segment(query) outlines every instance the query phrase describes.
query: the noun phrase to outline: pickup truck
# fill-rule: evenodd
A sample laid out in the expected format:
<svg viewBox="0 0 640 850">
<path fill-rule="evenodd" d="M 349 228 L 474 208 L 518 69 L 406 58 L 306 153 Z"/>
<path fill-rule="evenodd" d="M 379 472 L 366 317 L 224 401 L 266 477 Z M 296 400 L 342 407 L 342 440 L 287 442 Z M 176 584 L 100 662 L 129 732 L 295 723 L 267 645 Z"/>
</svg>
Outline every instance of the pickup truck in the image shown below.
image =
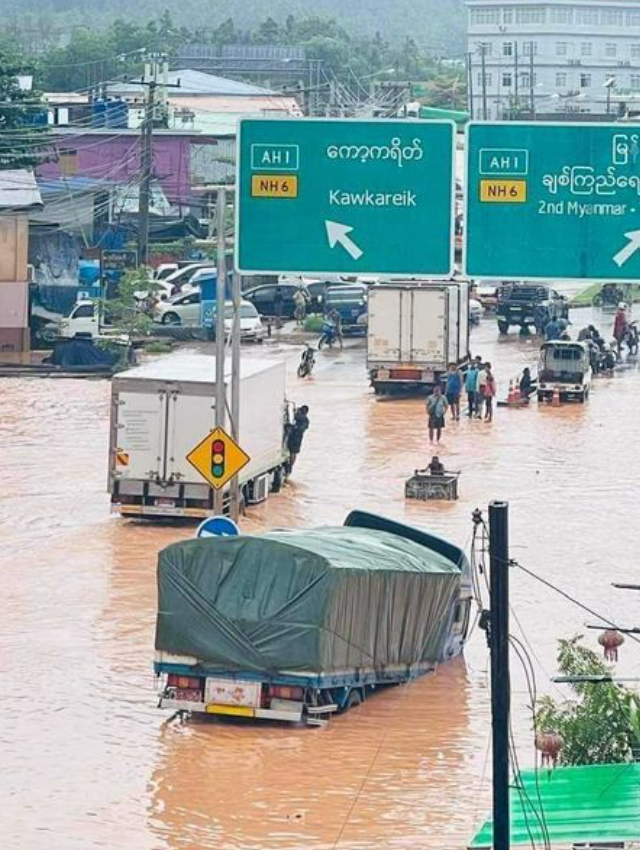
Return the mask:
<svg viewBox="0 0 640 850">
<path fill-rule="evenodd" d="M 88 299 L 82 299 L 77 302 L 68 315 L 57 322 L 51 322 L 44 327 L 44 335 L 47 340 L 81 338 L 104 339 L 128 342 L 127 338 L 103 320 L 98 303 Z"/>
<path fill-rule="evenodd" d="M 567 300 L 546 284 L 530 283 L 503 282 L 498 288 L 497 295 L 496 315 L 499 332 L 506 335 L 512 325 L 517 325 L 524 331 L 535 326 L 536 310 L 542 311 L 545 318 L 544 325 L 550 317 L 561 318 L 568 318 L 568 304 Z"/>
<path fill-rule="evenodd" d="M 279 530 L 259 535 L 193 540 L 172 545 L 159 553 L 155 672 L 160 681 L 160 707 L 174 711 L 323 725 L 332 713 L 354 707 L 382 685 L 399 684 L 429 673 L 460 654 L 466 641 L 472 600 L 470 565 L 464 553 L 455 545 L 422 530 L 355 510 L 340 527 L 331 528 Z"/>
</svg>

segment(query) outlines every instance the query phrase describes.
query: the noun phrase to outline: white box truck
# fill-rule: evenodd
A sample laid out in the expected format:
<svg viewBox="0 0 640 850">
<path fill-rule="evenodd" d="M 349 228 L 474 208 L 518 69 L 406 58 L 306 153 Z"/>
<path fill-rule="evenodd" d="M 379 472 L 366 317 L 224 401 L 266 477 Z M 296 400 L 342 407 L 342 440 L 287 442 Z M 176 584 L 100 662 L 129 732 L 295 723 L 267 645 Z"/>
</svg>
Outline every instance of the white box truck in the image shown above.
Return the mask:
<svg viewBox="0 0 640 850">
<path fill-rule="evenodd" d="M 469 294 L 467 281 L 436 283 L 411 281 L 378 284 L 369 289 L 367 366 L 372 386 L 377 394 L 388 392 L 428 389 L 434 386 L 446 371 L 449 363 L 463 364 L 469 357 Z"/>
<path fill-rule="evenodd" d="M 118 374 L 112 383 L 109 477 L 112 511 L 125 516 L 174 517 L 204 518 L 213 515 L 213 490 L 187 459 L 187 455 L 215 428 L 215 357 L 203 355 L 172 355 Z M 283 483 L 288 456 L 284 443 L 289 410 L 285 395 L 286 366 L 284 362 L 246 359 L 241 366 L 239 443 L 252 460 L 240 473 L 240 481 L 246 504 L 264 501 L 270 491 L 277 491 Z M 230 404 L 230 373 L 226 371 L 227 397 Z"/>
</svg>

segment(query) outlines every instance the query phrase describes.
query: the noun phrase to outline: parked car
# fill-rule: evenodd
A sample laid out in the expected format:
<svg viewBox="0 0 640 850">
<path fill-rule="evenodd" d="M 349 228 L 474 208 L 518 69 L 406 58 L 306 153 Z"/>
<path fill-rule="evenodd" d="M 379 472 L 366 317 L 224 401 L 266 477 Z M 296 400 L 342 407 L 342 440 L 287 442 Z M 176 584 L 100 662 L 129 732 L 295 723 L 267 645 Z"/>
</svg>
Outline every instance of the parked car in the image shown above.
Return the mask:
<svg viewBox="0 0 640 850">
<path fill-rule="evenodd" d="M 469 322 L 473 325 L 478 325 L 484 314 L 484 308 L 481 302 L 474 298 L 469 298 Z"/>
<path fill-rule="evenodd" d="M 243 292 L 243 298 L 253 304 L 261 316 L 276 316 L 276 291 L 280 290 L 282 297 L 282 305 L 281 314 L 282 318 L 290 319 L 294 317 L 295 307 L 294 296 L 297 290 L 301 289 L 309 297 L 306 288 L 293 284 L 281 283 L 277 284 L 259 286 Z"/>
<path fill-rule="evenodd" d="M 240 335 L 242 341 L 263 342 L 265 335 L 265 329 L 260 316 L 253 304 L 243 300 L 240 305 Z M 229 335 L 232 331 L 233 317 L 233 302 L 227 301 L 225 307 L 225 335 Z M 215 336 L 217 307 L 213 305 L 211 317 L 214 334 Z"/>
<path fill-rule="evenodd" d="M 197 326 L 201 325 L 201 294 L 198 289 L 184 294 L 179 294 L 157 304 L 153 316 L 154 321 L 166 325 Z"/>
<path fill-rule="evenodd" d="M 366 335 L 367 327 L 366 320 L 362 321 L 362 317 L 367 315 L 367 307 L 368 287 L 358 284 L 349 284 L 345 286 L 332 286 L 327 289 L 324 301 L 325 314 L 336 309 L 340 315 L 343 332 L 347 334 L 352 333 Z"/>
<path fill-rule="evenodd" d="M 471 297 L 480 302 L 485 312 L 492 312 L 496 309 L 498 298 L 498 285 L 489 281 L 478 280 L 473 282 L 471 293 Z"/>
</svg>

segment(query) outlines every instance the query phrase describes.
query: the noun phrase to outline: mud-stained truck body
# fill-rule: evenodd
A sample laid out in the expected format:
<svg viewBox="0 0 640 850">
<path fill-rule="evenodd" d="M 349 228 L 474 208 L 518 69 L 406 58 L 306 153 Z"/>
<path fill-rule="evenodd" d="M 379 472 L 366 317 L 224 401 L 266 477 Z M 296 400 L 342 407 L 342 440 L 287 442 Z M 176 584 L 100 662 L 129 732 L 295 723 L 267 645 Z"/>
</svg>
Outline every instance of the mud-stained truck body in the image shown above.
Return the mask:
<svg viewBox="0 0 640 850">
<path fill-rule="evenodd" d="M 187 459 L 187 455 L 213 430 L 215 421 L 215 357 L 203 355 L 173 355 L 118 374 L 112 381 L 109 487 L 113 512 L 132 517 L 181 517 L 202 518 L 213 515 L 213 490 Z M 246 358 L 242 365 L 240 389 L 240 444 L 252 460 L 239 474 L 246 504 L 264 501 L 270 491 L 279 490 L 284 479 L 288 453 L 284 445 L 285 427 L 288 415 L 285 394 L 286 367 L 284 362 Z M 229 394 L 230 374 L 226 372 L 227 398 Z"/>
<path fill-rule="evenodd" d="M 380 686 L 401 683 L 426 674 L 462 653 L 467 633 L 471 603 L 471 583 L 468 559 L 458 547 L 426 532 L 363 512 L 352 512 L 342 527 L 278 531 L 255 536 L 194 540 L 170 546 L 159 555 L 155 671 L 160 681 L 160 707 L 178 711 L 319 724 L 329 715 L 359 703 Z"/>
</svg>

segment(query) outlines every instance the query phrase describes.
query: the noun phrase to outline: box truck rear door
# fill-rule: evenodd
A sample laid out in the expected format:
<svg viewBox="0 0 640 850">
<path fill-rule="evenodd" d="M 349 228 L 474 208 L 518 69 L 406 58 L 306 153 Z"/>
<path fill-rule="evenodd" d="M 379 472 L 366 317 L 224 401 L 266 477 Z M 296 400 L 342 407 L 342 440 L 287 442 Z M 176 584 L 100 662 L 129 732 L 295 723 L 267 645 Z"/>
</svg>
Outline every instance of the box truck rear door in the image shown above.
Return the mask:
<svg viewBox="0 0 640 850">
<path fill-rule="evenodd" d="M 115 467 L 118 478 L 126 480 L 162 480 L 164 473 L 164 452 L 166 433 L 166 391 L 156 391 L 134 392 L 126 391 L 118 393 L 116 445 L 116 463 Z"/>
</svg>

